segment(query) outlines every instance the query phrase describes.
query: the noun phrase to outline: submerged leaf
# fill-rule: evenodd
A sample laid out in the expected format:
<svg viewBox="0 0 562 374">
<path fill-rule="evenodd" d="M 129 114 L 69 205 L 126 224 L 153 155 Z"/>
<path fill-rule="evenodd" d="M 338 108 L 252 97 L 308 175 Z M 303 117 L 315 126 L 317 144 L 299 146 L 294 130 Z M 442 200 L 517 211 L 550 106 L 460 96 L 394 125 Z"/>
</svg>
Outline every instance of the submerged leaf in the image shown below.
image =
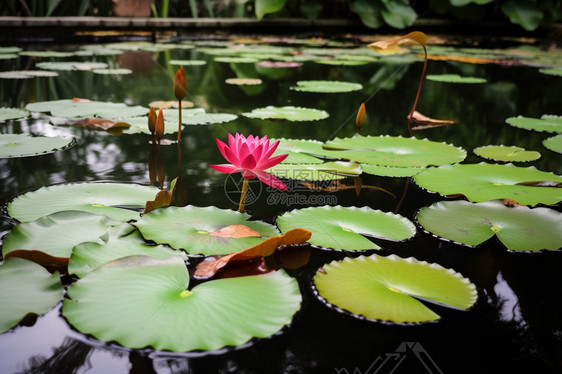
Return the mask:
<svg viewBox="0 0 562 374">
<path fill-rule="evenodd" d="M 164 261 L 145 256 L 130 256 L 109 263 L 93 271 L 72 285 L 68 291 L 69 299 L 64 300 L 62 312 L 64 317 L 77 329 L 83 333 L 92 335 L 101 341 L 118 343 L 129 348 L 144 348 L 150 346 L 157 350 L 168 350 L 178 352 L 201 350 L 209 351 L 228 346 L 239 346 L 254 338 L 263 338 L 271 336 L 290 323 L 302 300 L 297 282 L 282 271 L 278 271 L 262 275 L 213 280 L 198 285 L 188 290 L 189 276 L 183 258 L 174 256 Z"/>
<path fill-rule="evenodd" d="M 397 323 L 419 323 L 437 320 L 441 317 L 431 309 L 423 304 L 419 300 L 459 309 L 468 309 L 474 304 L 477 298 L 476 288 L 469 280 L 453 270 L 444 268 L 439 265 L 416 260 L 412 257 L 404 259 L 394 255 L 383 257 L 375 254 L 368 257 L 346 258 L 341 261 L 334 261 L 322 267 L 314 277 L 314 284 L 320 297 L 330 304 L 358 316 L 372 320 L 387 321 Z"/>
</svg>

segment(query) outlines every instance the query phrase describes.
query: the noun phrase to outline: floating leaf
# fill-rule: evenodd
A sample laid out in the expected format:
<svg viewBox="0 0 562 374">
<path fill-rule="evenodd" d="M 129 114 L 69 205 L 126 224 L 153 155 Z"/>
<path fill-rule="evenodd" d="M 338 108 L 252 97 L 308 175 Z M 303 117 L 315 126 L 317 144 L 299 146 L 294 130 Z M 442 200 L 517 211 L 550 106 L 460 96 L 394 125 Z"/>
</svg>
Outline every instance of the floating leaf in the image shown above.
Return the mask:
<svg viewBox="0 0 562 374">
<path fill-rule="evenodd" d="M 326 65 L 347 66 L 354 66 L 365 65 L 369 63 L 369 61 L 362 59 L 353 60 L 347 59 L 339 59 L 333 58 L 335 59 L 318 59 L 313 61 L 316 63 Z"/>
<path fill-rule="evenodd" d="M 451 83 L 471 84 L 475 84 L 486 83 L 487 79 L 475 77 L 461 76 L 457 74 L 437 74 L 435 75 L 426 75 L 426 79 L 433 81 Z"/>
<path fill-rule="evenodd" d="M 544 115 L 540 119 L 521 116 L 509 118 L 505 121 L 512 126 L 529 130 L 552 132 L 562 132 L 562 117 L 558 116 L 548 116 Z"/>
<path fill-rule="evenodd" d="M 243 113 L 241 114 L 249 118 L 268 119 L 283 119 L 293 121 L 313 121 L 327 118 L 329 115 L 326 111 L 315 109 L 290 106 L 281 107 L 267 106 L 268 107 L 254 109 L 248 113 Z"/>
<path fill-rule="evenodd" d="M 30 115 L 29 111 L 23 109 L 2 107 L 1 109 L 0 107 L 0 122 L 4 122 L 8 120 L 13 120 L 27 117 Z"/>
<path fill-rule="evenodd" d="M 259 257 L 271 256 L 278 247 L 289 245 L 297 245 L 306 243 L 310 239 L 311 233 L 309 231 L 298 228 L 288 231 L 282 235 L 269 238 L 263 242 L 242 251 L 215 258 L 208 258 L 198 264 L 194 276 L 200 279 L 207 279 L 213 277 L 217 272 L 225 267 L 232 262 L 250 260 Z"/>
<path fill-rule="evenodd" d="M 426 169 L 425 168 L 419 167 L 400 167 L 382 166 L 365 164 L 361 164 L 361 169 L 363 173 L 381 176 L 394 177 L 410 177 L 419 173 Z"/>
<path fill-rule="evenodd" d="M 62 299 L 64 291 L 62 287 L 58 273 L 51 274 L 39 265 L 23 259 L 17 258 L 8 258 L 0 267 L 0 305 L 2 305 L 2 311 L 0 314 L 0 333 L 3 333 L 15 326 L 29 313 L 41 315 L 49 311 Z"/>
<path fill-rule="evenodd" d="M 107 233 L 108 227 L 117 223 L 107 217 L 79 211 L 62 211 L 43 217 L 31 222 L 18 223 L 8 234 L 5 239 L 2 246 L 2 253 L 5 258 L 13 250 L 35 250 L 43 252 L 53 257 L 68 259 L 74 246 L 86 241 L 101 242 L 100 237 Z"/>
<path fill-rule="evenodd" d="M 290 87 L 290 89 L 297 91 L 305 92 L 328 93 L 339 93 L 350 92 L 360 90 L 364 87 L 361 84 L 348 82 L 337 81 L 315 80 L 309 81 L 300 81 L 296 82 L 297 86 Z"/>
<path fill-rule="evenodd" d="M 453 270 L 444 268 L 439 265 L 417 260 L 412 257 L 404 259 L 394 255 L 383 257 L 375 254 L 368 257 L 346 258 L 341 261 L 334 261 L 322 267 L 314 277 L 314 284 L 320 297 L 330 304 L 358 316 L 372 320 L 387 321 L 397 323 L 418 323 L 438 320 L 440 316 L 417 299 L 457 309 L 468 309 L 475 303 L 477 296 L 475 286 L 467 279 Z"/>
<path fill-rule="evenodd" d="M 281 163 L 267 170 L 270 173 L 278 177 L 297 180 L 320 181 L 341 179 L 350 175 L 359 175 L 361 172 L 361 168 L 357 163 L 351 162 L 329 162 L 325 163 L 303 164 L 293 164 Z"/>
<path fill-rule="evenodd" d="M 89 118 L 94 117 L 108 119 L 115 119 L 129 117 L 148 115 L 149 109 L 141 106 L 129 106 L 123 103 L 102 102 L 76 99 L 70 100 L 58 100 L 43 102 L 31 103 L 26 105 L 26 109 L 30 111 L 49 112 L 54 116 L 58 117 L 73 118 L 77 117 L 84 118 Z"/>
<path fill-rule="evenodd" d="M 107 264 L 93 271 L 72 285 L 67 293 L 70 299 L 64 300 L 62 312 L 64 317 L 76 328 L 83 333 L 92 335 L 101 341 L 116 342 L 129 348 L 142 348 L 150 346 L 155 349 L 182 352 L 197 350 L 214 350 L 227 346 L 239 346 L 254 338 L 263 338 L 271 336 L 290 323 L 302 300 L 297 282 L 281 271 L 261 275 L 214 280 L 200 284 L 188 290 L 189 274 L 181 257 L 172 257 L 166 260 L 159 260 L 145 256 L 131 256 Z"/>
<path fill-rule="evenodd" d="M 182 118 L 182 123 L 188 125 L 206 125 L 222 123 L 230 122 L 238 118 L 238 116 L 233 114 L 225 113 L 202 113 L 189 117 Z"/>
<path fill-rule="evenodd" d="M 131 125 L 125 122 L 119 122 L 105 119 L 93 118 L 87 118 L 89 119 L 84 119 L 73 123 L 74 126 L 85 127 L 91 128 L 96 130 L 109 131 L 109 132 L 122 131 L 129 128 Z"/>
<path fill-rule="evenodd" d="M 104 69 L 108 67 L 108 64 L 100 62 L 92 62 L 70 61 L 66 61 L 64 62 L 45 62 L 37 63 L 36 66 L 37 68 L 49 70 L 69 71 L 76 70 L 85 70 Z"/>
<path fill-rule="evenodd" d="M 45 57 L 69 57 L 73 56 L 73 52 L 48 51 L 33 51 L 29 50 L 31 51 L 23 51 L 19 52 L 20 56 Z"/>
<path fill-rule="evenodd" d="M 544 74 L 558 76 L 562 76 L 562 68 L 543 68 L 538 70 L 540 71 L 539 72 Z"/>
<path fill-rule="evenodd" d="M 531 208 L 524 206 L 506 207 L 501 201 L 492 201 L 480 203 L 472 203 L 464 201 L 447 201 L 436 203 L 428 207 L 422 208 L 417 215 L 418 222 L 428 231 L 440 237 L 460 243 L 475 246 L 482 243 L 495 235 L 509 250 L 520 251 L 533 251 L 547 249 L 559 249 L 562 245 L 562 214 L 554 210 L 546 208 Z"/>
<path fill-rule="evenodd" d="M 562 134 L 559 134 L 546 139 L 542 142 L 545 147 L 550 150 L 558 153 L 562 153 Z"/>
<path fill-rule="evenodd" d="M 248 57 L 223 56 L 225 57 L 216 57 L 215 56 L 214 61 L 218 62 L 234 64 L 249 63 L 253 63 L 251 64 L 258 62 L 259 60 L 258 58 Z"/>
<path fill-rule="evenodd" d="M 113 69 L 93 69 L 92 72 L 96 74 L 109 75 L 126 75 L 131 74 L 134 72 L 133 71 L 129 69 L 119 68 L 120 69 L 115 68 Z"/>
<path fill-rule="evenodd" d="M 378 245 L 363 236 L 399 241 L 407 239 L 415 235 L 416 230 L 413 223 L 400 215 L 374 210 L 367 207 L 360 208 L 354 207 L 328 206 L 297 209 L 283 214 L 277 220 L 277 224 L 282 233 L 294 228 L 302 228 L 312 232 L 312 236 L 308 243 L 325 248 L 348 250 L 358 250 L 381 249 Z"/>
<path fill-rule="evenodd" d="M 102 242 L 84 242 L 75 246 L 72 251 L 68 265 L 68 273 L 77 275 L 80 279 L 93 270 L 106 263 L 125 257 L 136 255 L 143 255 L 158 259 L 165 259 L 175 256 L 180 256 L 187 260 L 187 256 L 183 252 L 177 251 L 161 245 L 148 245 L 138 231 L 134 229 L 131 225 L 125 223 L 119 226 L 109 228 L 109 235 L 106 237 L 101 237 Z"/>
<path fill-rule="evenodd" d="M 325 152 L 319 153 L 325 156 L 353 160 L 357 162 L 383 166 L 402 167 L 425 167 L 431 165 L 439 165 L 460 162 L 466 157 L 466 150 L 448 144 L 435 142 L 423 139 L 383 136 L 363 136 L 357 135 L 350 138 L 336 138 L 324 144 Z"/>
<path fill-rule="evenodd" d="M 10 202 L 7 207 L 8 215 L 22 222 L 34 221 L 40 217 L 56 212 L 68 210 L 77 210 L 107 216 L 115 220 L 124 222 L 133 219 L 138 219 L 139 213 L 132 210 L 120 208 L 125 206 L 141 209 L 145 206 L 146 201 L 153 199 L 158 190 L 156 187 L 133 184 L 107 183 L 74 183 L 43 187 L 37 190 L 20 195 Z"/>
<path fill-rule="evenodd" d="M 171 65 L 191 66 L 199 66 L 207 64 L 207 61 L 203 60 L 170 60 L 169 63 Z"/>
<path fill-rule="evenodd" d="M 225 80 L 226 84 L 239 85 L 258 85 L 262 84 L 262 80 L 257 78 L 230 78 Z"/>
<path fill-rule="evenodd" d="M 467 164 L 445 165 L 435 168 L 430 168 L 414 176 L 414 180 L 420 187 L 437 192 L 442 195 L 464 195 L 469 201 L 478 202 L 506 198 L 514 200 L 520 204 L 533 206 L 540 203 L 547 204 L 554 204 L 562 200 L 562 188 L 524 185 L 524 183 L 543 181 L 561 183 L 562 177 L 553 173 L 540 171 L 533 167 L 518 167 L 511 164 L 505 165 L 482 163 L 479 164 Z"/>
<path fill-rule="evenodd" d="M 536 160 L 540 158 L 540 153 L 535 151 L 528 151 L 523 148 L 512 146 L 504 146 L 502 145 L 498 146 L 492 145 L 486 146 L 478 147 L 473 150 L 475 154 L 481 157 L 488 159 L 497 161 L 514 162 L 525 162 L 532 161 Z"/>
<path fill-rule="evenodd" d="M 395 38 L 389 39 L 375 42 L 368 45 L 369 48 L 381 54 L 393 54 L 401 51 L 399 44 L 401 44 L 414 41 L 423 46 L 425 46 L 428 39 L 427 35 L 422 32 L 418 31 L 414 31 L 402 36 Z M 384 12 L 388 15 L 388 11 Z"/>
<path fill-rule="evenodd" d="M 33 156 L 50 153 L 70 147 L 74 143 L 74 138 L 37 136 L 35 137 L 23 134 L 0 134 L 0 158 L 20 157 L 27 156 Z"/>
<path fill-rule="evenodd" d="M 26 79 L 38 77 L 54 77 L 58 76 L 58 73 L 54 72 L 39 71 L 31 70 L 22 70 L 18 71 L 10 71 L 0 72 L 0 79 Z"/>
<path fill-rule="evenodd" d="M 141 217 L 135 224 L 145 238 L 160 244 L 167 244 L 176 249 L 184 249 L 188 254 L 222 255 L 240 251 L 263 241 L 268 237 L 279 235 L 278 231 L 271 225 L 261 221 L 249 221 L 250 215 L 231 210 L 225 210 L 214 207 L 204 207 L 187 206 L 185 207 L 171 207 L 155 210 Z M 212 233 L 233 225 L 241 225 L 259 233 L 261 237 L 235 237 L 235 235 L 228 237 L 213 236 Z"/>
</svg>

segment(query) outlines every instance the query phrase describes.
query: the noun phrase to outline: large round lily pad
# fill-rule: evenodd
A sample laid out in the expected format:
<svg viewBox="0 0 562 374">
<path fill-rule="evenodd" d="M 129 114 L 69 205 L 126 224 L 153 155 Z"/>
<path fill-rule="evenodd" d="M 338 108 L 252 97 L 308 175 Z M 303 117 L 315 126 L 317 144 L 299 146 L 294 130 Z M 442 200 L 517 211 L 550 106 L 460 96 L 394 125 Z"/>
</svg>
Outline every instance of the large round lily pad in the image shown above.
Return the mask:
<svg viewBox="0 0 562 374">
<path fill-rule="evenodd" d="M 159 190 L 155 187 L 134 184 L 108 183 L 75 183 L 73 184 L 65 184 L 43 187 L 37 190 L 20 195 L 8 204 L 7 209 L 10 216 L 22 222 L 32 221 L 55 212 L 67 210 L 78 210 L 107 216 L 118 221 L 126 221 L 139 218 L 139 212 L 121 207 L 143 208 L 148 200 L 153 200 Z"/>
<path fill-rule="evenodd" d="M 140 106 L 129 106 L 123 103 L 103 102 L 94 101 L 74 100 L 69 99 L 67 100 L 57 100 L 44 102 L 40 102 L 27 104 L 25 108 L 30 111 L 48 112 L 52 115 L 57 117 L 74 118 L 87 118 L 94 117 L 108 119 L 114 119 L 147 115 L 150 109 Z"/>
<path fill-rule="evenodd" d="M 0 318 L 0 333 L 3 333 L 16 325 L 29 313 L 40 315 L 45 313 L 52 309 L 63 297 L 63 291 L 58 272 L 51 274 L 41 266 L 30 261 L 18 258 L 7 258 L 0 267 L 0 303 L 1 307 Z"/>
<path fill-rule="evenodd" d="M 414 224 L 406 218 L 400 215 L 371 209 L 367 207 L 359 208 L 355 207 L 329 206 L 321 206 L 294 210 L 284 214 L 277 219 L 277 224 L 282 233 L 294 228 L 301 228 L 311 231 L 312 235 L 309 241 L 310 244 L 325 248 L 348 250 L 359 250 L 380 249 L 380 247 L 364 236 L 396 241 L 402 241 L 415 235 L 416 231 Z"/>
<path fill-rule="evenodd" d="M 324 144 L 325 151 L 320 154 L 331 157 L 341 158 L 374 165 L 398 167 L 425 167 L 431 165 L 438 165 L 461 162 L 466 156 L 466 151 L 462 148 L 447 144 L 423 139 L 383 136 L 363 136 L 358 135 L 348 138 L 337 138 Z"/>
<path fill-rule="evenodd" d="M 335 180 L 344 178 L 347 176 L 356 176 L 361 174 L 361 167 L 356 162 L 332 162 L 305 164 L 295 164 L 281 163 L 267 170 L 270 173 L 278 177 L 297 180 L 318 181 Z"/>
<path fill-rule="evenodd" d="M 188 254 L 222 255 L 240 251 L 253 246 L 272 236 L 276 236 L 280 233 L 271 225 L 261 221 L 250 221 L 250 216 L 245 213 L 213 207 L 203 207 L 187 206 L 185 207 L 169 207 L 165 209 L 158 209 L 142 216 L 135 224 L 145 238 L 160 244 L 167 244 L 176 249 L 184 249 Z"/>
<path fill-rule="evenodd" d="M 469 309 L 477 299 L 476 287 L 467 279 L 453 270 L 444 268 L 440 265 L 419 261 L 412 257 L 404 259 L 394 255 L 383 257 L 375 254 L 368 257 L 347 258 L 324 265 L 314 276 L 314 284 L 320 296 L 331 305 L 367 319 L 402 323 L 419 323 L 437 320 L 441 317 L 430 308 L 424 305 L 420 300 L 460 309 Z"/>
<path fill-rule="evenodd" d="M 17 224 L 8 234 L 5 239 L 2 246 L 2 253 L 4 257 L 14 250 L 28 250 L 39 251 L 56 258 L 69 258 L 73 247 L 81 243 L 90 241 L 94 242 L 103 243 L 100 237 L 106 234 L 109 226 L 118 223 L 107 217 L 79 211 L 62 211 L 38 219 L 32 222 L 25 222 Z"/>
<path fill-rule="evenodd" d="M 562 183 L 562 177 L 553 173 L 541 171 L 533 167 L 518 167 L 511 164 L 502 165 L 483 163 L 477 164 L 467 164 L 445 165 L 435 168 L 430 168 L 414 176 L 414 181 L 421 187 L 431 191 L 437 192 L 442 195 L 464 195 L 469 201 L 478 202 L 505 198 L 514 200 L 520 204 L 533 206 L 540 203 L 547 204 L 554 204 L 562 200 L 562 189 L 555 187 L 547 187 L 549 182 Z"/>
<path fill-rule="evenodd" d="M 289 106 L 282 107 L 266 106 L 268 107 L 254 109 L 250 112 L 241 114 L 249 118 L 268 119 L 283 119 L 291 121 L 314 121 L 327 118 L 330 115 L 325 111 L 316 109 L 299 107 Z"/>
<path fill-rule="evenodd" d="M 238 346 L 246 343 L 251 339 L 269 337 L 291 322 L 293 315 L 300 309 L 301 298 L 298 283 L 281 271 L 261 275 L 213 280 L 198 285 L 189 290 L 189 274 L 182 258 L 174 256 L 164 261 L 145 256 L 131 256 L 103 265 L 72 285 L 66 294 L 71 298 L 64 301 L 62 312 L 64 317 L 78 330 L 107 342 L 113 341 L 131 348 L 142 348 L 150 346 L 156 349 L 183 352 L 197 350 L 214 350 L 227 346 Z"/>
<path fill-rule="evenodd" d="M 181 256 L 188 259 L 184 252 L 178 251 L 162 245 L 149 245 L 134 227 L 125 223 L 119 226 L 109 228 L 108 234 L 101 237 L 102 242 L 84 242 L 75 246 L 72 251 L 68 265 L 68 270 L 69 274 L 74 274 L 82 278 L 88 273 L 102 265 L 108 262 L 121 258 L 134 255 L 144 255 L 159 259 L 164 259 L 174 256 Z"/>
<path fill-rule="evenodd" d="M 524 206 L 507 207 L 499 201 L 492 201 L 480 203 L 472 203 L 464 201 L 447 201 L 436 203 L 428 207 L 422 208 L 417 215 L 418 222 L 428 231 L 442 238 L 473 246 L 480 244 L 489 239 L 495 235 L 509 250 L 520 251 L 532 251 L 546 249 L 554 250 L 562 247 L 562 214 L 552 209 L 544 208 L 531 208 Z"/>
<path fill-rule="evenodd" d="M 65 149 L 72 145 L 74 138 L 61 137 L 31 136 L 23 134 L 0 134 L 0 158 L 20 157 L 29 156 L 33 156 L 55 152 L 55 151 Z"/>
</svg>

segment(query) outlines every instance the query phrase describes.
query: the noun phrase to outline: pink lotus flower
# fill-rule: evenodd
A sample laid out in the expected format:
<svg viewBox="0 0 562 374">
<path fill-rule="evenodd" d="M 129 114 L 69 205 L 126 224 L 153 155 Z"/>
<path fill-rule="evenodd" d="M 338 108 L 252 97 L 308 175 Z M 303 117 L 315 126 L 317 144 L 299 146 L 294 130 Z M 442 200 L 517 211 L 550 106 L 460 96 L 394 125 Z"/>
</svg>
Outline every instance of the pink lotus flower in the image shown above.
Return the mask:
<svg viewBox="0 0 562 374">
<path fill-rule="evenodd" d="M 276 177 L 265 171 L 283 161 L 288 155 L 286 154 L 270 157 L 278 147 L 279 141 L 275 141 L 272 145 L 266 135 L 261 138 L 249 134 L 247 138 L 243 135 L 236 133 L 236 135 L 228 134 L 228 145 L 217 138 L 216 141 L 219 150 L 223 156 L 230 164 L 209 165 L 214 169 L 223 173 L 233 173 L 240 172 L 245 179 L 252 179 L 256 177 L 266 184 L 272 187 L 283 190 L 287 190 L 287 186 Z"/>
</svg>

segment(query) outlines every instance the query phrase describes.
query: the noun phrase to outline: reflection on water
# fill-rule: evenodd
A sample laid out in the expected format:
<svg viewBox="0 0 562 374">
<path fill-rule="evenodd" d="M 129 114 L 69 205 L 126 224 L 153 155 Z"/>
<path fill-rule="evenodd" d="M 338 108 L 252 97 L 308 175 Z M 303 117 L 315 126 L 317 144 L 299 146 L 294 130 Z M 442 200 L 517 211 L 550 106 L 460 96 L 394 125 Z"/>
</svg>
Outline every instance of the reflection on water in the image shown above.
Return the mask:
<svg viewBox="0 0 562 374">
<path fill-rule="evenodd" d="M 344 317 L 320 305 L 309 290 L 310 277 L 317 268 L 335 257 L 327 253 L 312 253 L 312 262 L 296 273 L 303 291 L 303 308 L 281 335 L 253 342 L 247 347 L 210 354 L 176 354 L 146 350 L 131 350 L 96 341 L 74 331 L 61 316 L 58 307 L 43 316 L 31 327 L 20 326 L 0 336 L 0 373 L 159 373 L 334 373 L 338 367 L 365 372 L 377 357 L 392 352 L 403 342 L 420 342 L 443 372 L 555 372 L 562 369 L 562 271 L 562 253 L 509 255 L 495 240 L 477 248 L 466 248 L 419 233 L 414 240 L 404 243 L 379 242 L 385 255 L 391 253 L 437 263 L 461 272 L 479 286 L 480 301 L 468 312 L 440 310 L 444 318 L 439 323 L 420 326 L 390 326 Z M 207 65 L 186 67 L 188 99 L 212 112 L 243 113 L 258 107 L 292 105 L 329 110 L 329 119 L 311 123 L 252 120 L 242 117 L 225 125 L 185 126 L 181 145 L 161 146 L 155 161 L 149 134 L 113 135 L 94 130 L 56 125 L 58 119 L 35 117 L 2 124 L 0 132 L 73 136 L 78 140 L 73 148 L 52 154 L 18 159 L 0 159 L 0 204 L 4 204 L 20 193 L 56 183 L 107 180 L 151 184 L 154 180 L 150 160 L 157 162 L 156 173 L 163 176 L 157 184 L 167 189 L 174 178 L 181 177 L 185 203 L 235 209 L 238 203 L 224 192 L 225 176 L 211 171 L 208 164 L 223 162 L 213 139 L 225 139 L 228 132 L 263 135 L 273 138 L 311 138 L 322 140 L 353 135 L 356 126 L 351 119 L 360 103 L 368 97 L 366 122 L 362 135 L 407 135 L 406 119 L 418 82 L 420 64 L 402 61 L 354 66 L 327 66 L 305 61 L 301 67 L 273 73 L 256 68 L 253 64 L 221 63 L 195 49 L 158 52 L 126 52 L 116 56 L 93 56 L 93 60 L 133 70 L 133 75 L 114 77 L 76 71 L 61 72 L 58 78 L 37 78 L 28 81 L 2 80 L 0 88 L 0 106 L 22 107 L 28 102 L 77 97 L 147 106 L 153 100 L 173 100 L 172 79 L 176 67 L 169 64 L 170 59 L 206 59 Z M 429 117 L 457 121 L 455 125 L 420 132 L 415 136 L 462 146 L 468 151 L 467 162 L 482 162 L 470 150 L 484 144 L 515 145 L 543 153 L 534 166 L 562 174 L 562 157 L 543 148 L 541 142 L 548 135 L 512 128 L 504 123 L 506 117 L 521 115 L 560 114 L 561 78 L 538 74 L 535 67 L 511 67 L 430 60 L 428 74 L 454 73 L 488 78 L 488 84 L 470 86 L 425 82 L 418 109 Z M 362 185 L 380 187 L 397 197 L 375 189 L 363 189 L 358 197 L 353 188 L 333 193 L 339 205 L 367 206 L 391 212 L 401 203 L 399 213 L 413 220 L 418 209 L 440 199 L 410 184 L 402 202 L 405 179 L 363 175 Z M 345 94 L 313 94 L 290 91 L 297 79 L 326 79 L 360 82 L 364 90 Z M 250 207 L 253 217 L 271 222 L 279 214 L 301 206 L 267 205 L 267 193 L 262 193 Z M 224 84 L 226 78 L 259 76 L 264 82 L 259 91 Z M 0 61 L 1 70 L 33 66 L 35 60 L 23 57 L 15 61 Z M 12 220 L 1 219 L 0 232 L 6 232 L 15 224 Z"/>
</svg>

